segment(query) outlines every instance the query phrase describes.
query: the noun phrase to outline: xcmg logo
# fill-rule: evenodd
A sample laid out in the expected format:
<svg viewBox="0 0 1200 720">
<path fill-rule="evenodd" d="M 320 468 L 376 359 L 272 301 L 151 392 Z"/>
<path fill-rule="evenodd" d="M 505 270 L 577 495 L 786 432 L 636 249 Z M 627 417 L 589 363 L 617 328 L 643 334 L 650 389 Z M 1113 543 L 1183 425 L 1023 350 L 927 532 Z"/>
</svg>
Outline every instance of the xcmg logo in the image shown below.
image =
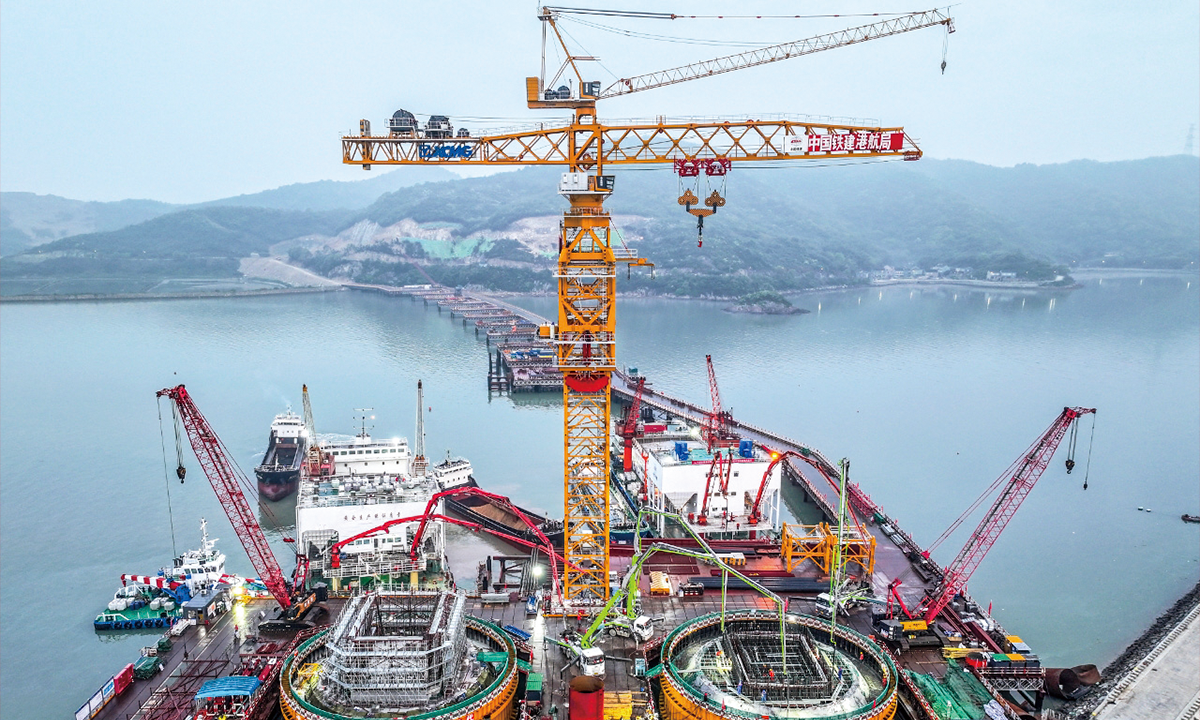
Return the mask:
<svg viewBox="0 0 1200 720">
<path fill-rule="evenodd" d="M 467 159 L 471 157 L 476 149 L 473 143 L 422 143 L 419 146 L 419 158 L 424 159 Z"/>
</svg>

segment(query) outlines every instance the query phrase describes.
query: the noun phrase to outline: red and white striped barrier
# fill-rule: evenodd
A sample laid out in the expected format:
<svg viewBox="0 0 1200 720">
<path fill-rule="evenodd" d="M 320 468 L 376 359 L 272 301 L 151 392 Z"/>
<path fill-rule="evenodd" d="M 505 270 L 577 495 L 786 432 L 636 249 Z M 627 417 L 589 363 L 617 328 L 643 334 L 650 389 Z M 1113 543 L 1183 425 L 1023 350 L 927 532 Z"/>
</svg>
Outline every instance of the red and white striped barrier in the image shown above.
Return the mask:
<svg viewBox="0 0 1200 720">
<path fill-rule="evenodd" d="M 123 587 L 128 582 L 133 582 L 148 585 L 159 588 L 174 589 L 182 584 L 161 576 L 152 577 L 140 575 L 122 574 L 121 579 Z"/>
</svg>

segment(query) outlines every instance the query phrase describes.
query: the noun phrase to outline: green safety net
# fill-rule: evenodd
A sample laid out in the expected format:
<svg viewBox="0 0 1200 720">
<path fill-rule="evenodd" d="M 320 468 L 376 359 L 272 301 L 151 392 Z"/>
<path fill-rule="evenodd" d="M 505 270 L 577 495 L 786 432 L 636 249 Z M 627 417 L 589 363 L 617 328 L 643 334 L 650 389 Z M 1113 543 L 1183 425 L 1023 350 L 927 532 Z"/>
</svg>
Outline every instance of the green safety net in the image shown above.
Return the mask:
<svg viewBox="0 0 1200 720">
<path fill-rule="evenodd" d="M 989 720 L 983 707 L 993 699 L 984 686 L 968 671 L 963 668 L 954 660 L 950 660 L 946 675 L 940 681 L 932 675 L 921 674 L 908 670 L 904 671 L 914 682 L 938 715 L 942 720 Z"/>
</svg>

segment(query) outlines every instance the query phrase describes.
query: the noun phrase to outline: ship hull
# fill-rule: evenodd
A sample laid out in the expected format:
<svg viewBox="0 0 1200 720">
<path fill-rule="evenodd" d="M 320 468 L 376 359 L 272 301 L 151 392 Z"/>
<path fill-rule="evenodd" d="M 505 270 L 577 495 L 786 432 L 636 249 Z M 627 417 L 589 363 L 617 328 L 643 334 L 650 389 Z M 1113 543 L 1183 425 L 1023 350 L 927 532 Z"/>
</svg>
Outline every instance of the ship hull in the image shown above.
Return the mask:
<svg viewBox="0 0 1200 720">
<path fill-rule="evenodd" d="M 537 534 L 508 509 L 486 497 L 468 495 L 459 497 L 451 496 L 444 498 L 445 505 L 448 512 L 470 522 L 475 522 L 497 533 L 513 536 L 532 542 L 538 542 Z M 517 507 L 535 526 L 542 527 L 548 518 L 529 510 Z M 479 487 L 472 477 L 468 482 L 459 487 Z M 561 547 L 561 534 L 557 545 Z"/>
<path fill-rule="evenodd" d="M 300 474 L 299 469 L 283 471 L 262 471 L 256 470 L 256 474 L 260 498 L 264 498 L 273 502 L 284 499 L 294 494 L 297 488 Z"/>
<path fill-rule="evenodd" d="M 280 435 L 273 426 L 262 464 L 255 469 L 260 498 L 264 498 L 270 501 L 278 501 L 293 495 L 297 488 L 307 444 L 302 436 Z M 290 420 L 292 416 L 278 416 L 275 422 Z"/>
</svg>

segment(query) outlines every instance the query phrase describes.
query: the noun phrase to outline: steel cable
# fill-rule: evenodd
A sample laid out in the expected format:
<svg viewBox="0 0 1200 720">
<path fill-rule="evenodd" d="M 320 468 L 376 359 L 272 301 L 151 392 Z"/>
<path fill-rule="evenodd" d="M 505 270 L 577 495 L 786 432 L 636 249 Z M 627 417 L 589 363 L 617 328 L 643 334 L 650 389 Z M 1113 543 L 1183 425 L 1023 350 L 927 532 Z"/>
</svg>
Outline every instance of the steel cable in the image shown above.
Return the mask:
<svg viewBox="0 0 1200 720">
<path fill-rule="evenodd" d="M 173 512 L 170 491 L 170 478 L 165 445 L 165 434 L 163 430 L 161 407 L 161 397 L 156 399 L 160 431 L 160 443 L 162 450 L 165 483 L 167 489 L 168 509 L 172 543 L 172 557 L 178 557 L 175 534 L 173 524 Z"/>
</svg>

